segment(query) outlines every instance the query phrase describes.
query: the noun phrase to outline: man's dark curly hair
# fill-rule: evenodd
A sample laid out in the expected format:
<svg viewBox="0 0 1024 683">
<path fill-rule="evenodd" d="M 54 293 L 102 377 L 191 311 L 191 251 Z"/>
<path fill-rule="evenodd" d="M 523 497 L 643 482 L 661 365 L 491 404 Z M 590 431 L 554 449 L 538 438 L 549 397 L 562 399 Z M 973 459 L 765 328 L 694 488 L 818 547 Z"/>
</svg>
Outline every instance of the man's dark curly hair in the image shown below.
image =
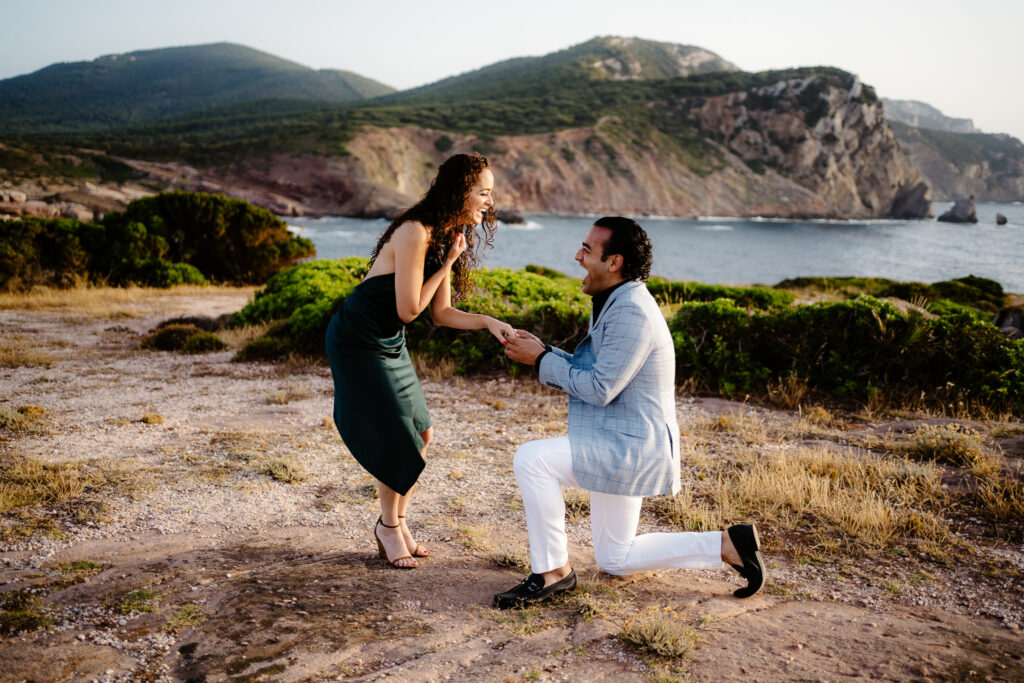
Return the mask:
<svg viewBox="0 0 1024 683">
<path fill-rule="evenodd" d="M 645 231 L 636 221 L 623 217 L 603 217 L 595 221 L 594 225 L 608 230 L 612 233 L 603 246 L 601 260 L 605 261 L 611 254 L 618 254 L 623 257 L 622 276 L 627 280 L 645 281 L 649 277 L 652 263 L 652 249 L 650 241 Z"/>
</svg>

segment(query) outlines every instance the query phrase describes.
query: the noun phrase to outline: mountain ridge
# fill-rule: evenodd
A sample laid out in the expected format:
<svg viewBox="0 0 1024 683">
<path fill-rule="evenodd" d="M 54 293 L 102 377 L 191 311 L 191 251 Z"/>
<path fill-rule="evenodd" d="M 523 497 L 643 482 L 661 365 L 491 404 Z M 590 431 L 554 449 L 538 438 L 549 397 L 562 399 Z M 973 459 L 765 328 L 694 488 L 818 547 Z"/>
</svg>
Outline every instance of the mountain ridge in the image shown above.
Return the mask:
<svg viewBox="0 0 1024 683">
<path fill-rule="evenodd" d="M 0 81 L 0 133 L 13 134 L 92 131 L 141 124 L 221 105 L 268 98 L 305 99 L 340 103 L 388 94 L 395 89 L 358 74 L 336 69 L 316 70 L 240 44 L 213 43 L 202 45 L 164 48 L 106 55 L 87 61 L 52 64 L 32 73 Z"/>
</svg>

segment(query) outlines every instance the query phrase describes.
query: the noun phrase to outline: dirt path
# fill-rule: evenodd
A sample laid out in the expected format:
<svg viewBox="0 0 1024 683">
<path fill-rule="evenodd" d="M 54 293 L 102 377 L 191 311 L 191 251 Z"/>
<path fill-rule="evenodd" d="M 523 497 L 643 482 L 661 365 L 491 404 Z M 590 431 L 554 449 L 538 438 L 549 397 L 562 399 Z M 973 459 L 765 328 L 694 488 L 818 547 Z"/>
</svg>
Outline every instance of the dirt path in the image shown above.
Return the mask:
<svg viewBox="0 0 1024 683">
<path fill-rule="evenodd" d="M 0 409 L 38 404 L 47 414 L 36 428 L 0 437 L 0 464 L 23 458 L 74 466 L 89 483 L 81 494 L 63 502 L 4 515 L 0 594 L 37 595 L 53 626 L 0 638 L 0 680 L 292 681 L 401 679 L 419 681 L 615 680 L 1024 680 L 1024 642 L 1011 613 L 1020 606 L 1019 575 L 1014 588 L 973 593 L 972 577 L 951 567 L 927 588 L 890 595 L 875 581 L 826 576 L 785 556 L 770 557 L 774 581 L 767 591 L 746 602 L 732 598 L 736 575 L 728 571 L 656 572 L 625 580 L 603 575 L 594 565 L 585 513 L 570 517 L 571 554 L 582 583 L 577 593 L 547 607 L 505 612 L 490 609 L 491 595 L 518 582 L 527 537 L 510 463 L 518 443 L 564 433 L 565 399 L 524 382 L 445 379 L 424 382 L 438 436 L 414 504 L 413 530 L 433 554 L 415 571 L 393 571 L 378 561 L 369 531 L 377 514 L 371 480 L 348 455 L 331 425 L 325 425 L 332 401 L 329 372 L 318 365 L 231 364 L 231 352 L 192 356 L 138 350 L 140 337 L 160 320 L 183 313 L 213 315 L 240 309 L 243 295 L 155 297 L 105 316 L 44 309 L 0 311 L 3 339 L 44 355 L 45 364 L 0 369 Z M 687 626 L 694 645 L 686 656 L 667 659 L 639 653 L 615 637 L 631 621 L 656 616 Z M 744 407 L 727 401 L 679 399 L 680 424 Z M 287 483 L 271 475 L 268 462 L 289 463 L 298 474 Z M 641 531 L 669 529 L 648 510 Z M 1021 567 L 1021 547 L 1004 550 Z M 163 419 L 140 422 L 146 413 Z"/>
</svg>

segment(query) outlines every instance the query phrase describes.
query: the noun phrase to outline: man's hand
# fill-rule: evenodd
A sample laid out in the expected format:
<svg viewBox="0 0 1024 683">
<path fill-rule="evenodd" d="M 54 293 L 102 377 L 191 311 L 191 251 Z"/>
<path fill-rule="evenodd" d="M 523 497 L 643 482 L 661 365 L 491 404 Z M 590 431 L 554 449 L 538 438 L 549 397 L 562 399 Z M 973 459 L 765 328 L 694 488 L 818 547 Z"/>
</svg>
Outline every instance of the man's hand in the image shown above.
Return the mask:
<svg viewBox="0 0 1024 683">
<path fill-rule="evenodd" d="M 544 342 L 539 338 L 531 333 L 525 330 L 517 329 L 515 332 L 516 336 L 522 339 L 530 339 L 544 346 Z"/>
<path fill-rule="evenodd" d="M 536 337 L 517 329 L 517 334 L 513 337 L 509 338 L 505 349 L 505 353 L 507 357 L 514 361 L 529 365 L 533 365 L 541 354 L 545 349 L 544 344 Z"/>
</svg>

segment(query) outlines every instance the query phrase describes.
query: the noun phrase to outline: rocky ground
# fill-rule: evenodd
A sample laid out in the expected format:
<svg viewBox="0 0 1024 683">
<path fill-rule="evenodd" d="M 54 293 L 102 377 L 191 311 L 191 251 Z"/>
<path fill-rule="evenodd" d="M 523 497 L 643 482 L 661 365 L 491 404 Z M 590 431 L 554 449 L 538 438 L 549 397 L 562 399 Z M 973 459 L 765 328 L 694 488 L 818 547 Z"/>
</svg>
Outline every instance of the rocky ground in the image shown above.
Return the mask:
<svg viewBox="0 0 1024 683">
<path fill-rule="evenodd" d="M 394 571 L 378 560 L 370 531 L 378 513 L 371 480 L 348 454 L 329 420 L 333 389 L 326 366 L 297 361 L 277 365 L 232 363 L 230 351 L 194 356 L 139 350 L 141 336 L 163 319 L 182 314 L 216 315 L 240 309 L 249 292 L 216 289 L 147 296 L 90 309 L 57 306 L 0 309 L 0 336 L 8 352 L 0 373 L 0 410 L 39 405 L 46 413 L 25 429 L 0 431 L 0 467 L 28 459 L 75 474 L 82 490 L 31 507 L 8 502 L 0 551 L 0 597 L 23 596 L 42 628 L 12 628 L 10 601 L 0 626 L 0 680 L 85 680 L 485 680 L 1024 680 L 1024 641 L 1020 634 L 1024 548 L 1004 540 L 975 545 L 979 561 L 928 565 L 915 573 L 873 557 L 832 559 L 825 566 L 782 551 L 769 555 L 771 583 L 762 594 L 742 602 L 730 595 L 739 582 L 733 571 L 662 571 L 622 580 L 602 574 L 593 562 L 583 496 L 573 495 L 569 521 L 572 561 L 582 581 L 579 591 L 547 607 L 503 612 L 490 608 L 491 596 L 520 580 L 527 535 L 510 463 L 518 443 L 565 433 L 566 399 L 523 380 L 446 378 L 422 372 L 437 435 L 410 514 L 411 528 L 432 554 L 415 571 Z M 721 400 L 679 397 L 678 413 L 683 432 L 710 416 L 753 412 L 770 421 L 794 420 L 794 414 Z M 617 636 L 644 624 L 682 628 L 684 645 L 665 657 L 635 648 Z M 641 520 L 642 531 L 671 530 L 652 506 Z M 762 522 L 769 547 L 779 549 L 786 542 Z M 851 421 L 863 434 L 886 426 Z"/>
</svg>

